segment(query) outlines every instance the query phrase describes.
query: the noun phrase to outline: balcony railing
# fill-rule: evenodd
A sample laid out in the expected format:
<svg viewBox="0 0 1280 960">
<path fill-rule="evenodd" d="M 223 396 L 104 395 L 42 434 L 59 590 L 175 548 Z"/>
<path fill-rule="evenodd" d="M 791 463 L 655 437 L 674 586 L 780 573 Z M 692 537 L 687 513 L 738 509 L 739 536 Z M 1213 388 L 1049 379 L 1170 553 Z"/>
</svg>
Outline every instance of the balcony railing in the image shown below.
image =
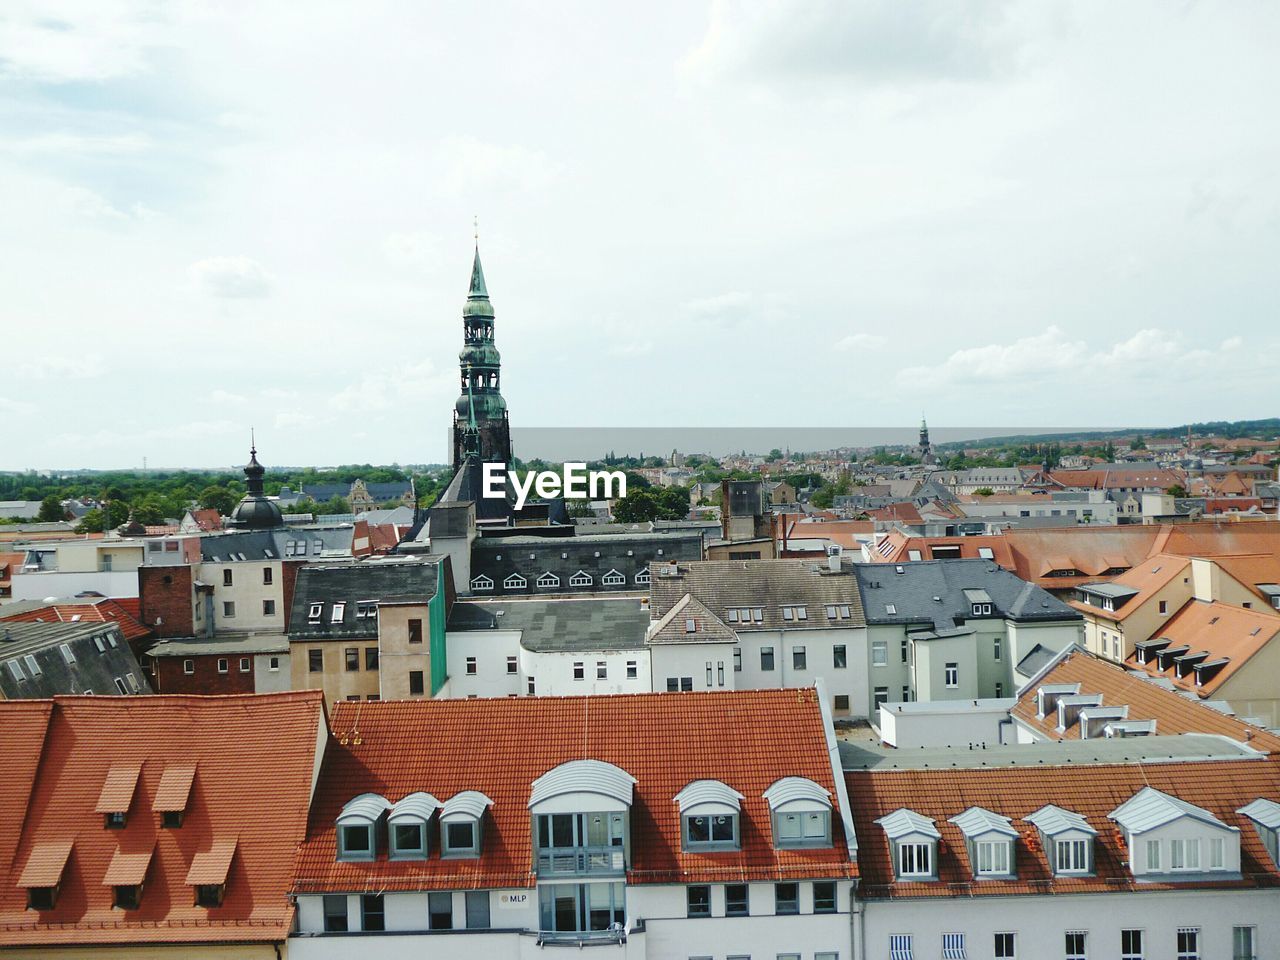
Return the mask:
<svg viewBox="0 0 1280 960">
<path fill-rule="evenodd" d="M 537 941 L 539 945 L 547 944 L 581 946 L 619 944 L 626 942 L 626 931 L 619 923 L 609 929 L 586 931 L 567 931 L 539 930 Z"/>
<path fill-rule="evenodd" d="M 625 861 L 623 847 L 574 847 L 542 849 L 538 850 L 537 872 L 539 876 L 572 876 L 618 874 L 625 872 Z"/>
</svg>

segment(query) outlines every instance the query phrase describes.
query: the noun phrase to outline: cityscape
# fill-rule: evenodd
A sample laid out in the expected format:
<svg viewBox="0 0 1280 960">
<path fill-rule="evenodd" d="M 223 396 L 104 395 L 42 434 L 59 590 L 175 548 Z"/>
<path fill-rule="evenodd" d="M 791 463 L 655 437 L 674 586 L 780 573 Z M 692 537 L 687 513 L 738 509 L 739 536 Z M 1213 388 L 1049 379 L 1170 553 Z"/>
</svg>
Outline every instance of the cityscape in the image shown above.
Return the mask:
<svg viewBox="0 0 1280 960">
<path fill-rule="evenodd" d="M 1280 419 L 1265 385 L 1272 263 L 1238 262 L 1229 274 L 1241 320 L 1172 312 L 1154 328 L 1116 308 L 1109 348 L 1084 320 L 1038 333 L 996 313 L 933 355 L 968 308 L 925 284 L 897 305 L 920 297 L 957 321 L 914 332 L 907 316 L 829 320 L 835 340 L 817 341 L 784 312 L 752 315 L 756 298 L 704 292 L 718 304 L 677 315 L 697 333 L 626 320 L 627 303 L 552 324 L 551 269 L 527 216 L 555 216 L 542 192 L 569 202 L 538 150 L 469 151 L 464 164 L 529 167 L 514 185 L 495 186 L 516 211 L 505 224 L 502 204 L 466 176 L 443 199 L 407 199 L 436 230 L 396 281 L 353 256 L 338 288 L 318 263 L 314 321 L 292 329 L 271 300 L 295 297 L 284 248 L 330 242 L 328 227 L 259 249 L 279 255 L 278 274 L 245 256 L 202 259 L 191 277 L 221 301 L 208 314 L 182 313 L 163 349 L 155 318 L 192 293 L 100 286 L 107 314 L 136 299 L 137 319 L 113 319 L 101 353 L 41 353 L 20 337 L 71 314 L 75 289 L 36 294 L 40 276 L 10 269 L 14 351 L 0 385 L 0 717 L 9 769 L 0 790 L 0 948 L 22 957 L 535 959 L 560 950 L 675 960 L 1280 960 Z M 42 176 L 111 180 L 140 194 L 182 165 L 203 179 L 247 165 L 264 116 L 219 112 L 211 126 L 248 138 L 206 168 L 186 149 L 154 157 L 159 131 L 143 124 L 144 104 L 162 113 L 173 149 L 218 98 L 247 107 L 260 95 L 311 115 L 301 84 L 331 48 L 348 43 L 354 64 L 384 66 L 379 83 L 462 62 L 455 31 L 502 12 L 555 33 L 528 40 L 551 60 L 497 36 L 496 48 L 524 53 L 502 72 L 504 95 L 594 95 L 563 80 L 566 10 L 0 12 L 0 88 L 5 111 L 45 140 L 0 153 L 15 198 L 35 156 Z M 677 134 L 691 98 L 737 110 L 727 83 L 764 115 L 797 84 L 850 124 L 913 124 L 978 84 L 1032 124 L 1029 85 L 1104 57 L 1110 28 L 1132 35 L 1149 27 L 1170 51 L 1211 29 L 1225 90 L 1270 54 L 1243 37 L 1276 26 L 1274 10 L 1213 5 L 1100 15 L 1065 3 L 1054 18 L 1028 5 L 718 4 L 622 15 L 573 7 L 617 56 L 669 59 L 678 91 L 648 90 Z M 67 262 L 234 228 L 171 188 L 116 216 L 100 211 L 116 238 L 70 230 Z M 397 93 L 366 118 L 327 85 L 339 176 L 396 175 L 414 152 L 387 133 L 409 113 Z M 599 49 L 582 54 L 602 70 L 599 92 L 639 129 L 655 123 Z M 890 218 L 895 230 L 922 229 L 920 249 L 973 198 Z M 643 300 L 626 269 L 599 277 L 590 249 L 580 290 Z M 786 240 L 745 230 L 742 284 L 774 282 L 745 263 Z M 212 84 L 209 53 L 237 50 L 258 84 L 237 76 Z M 379 163 L 345 165 L 346 138 L 388 137 Z M 441 227 L 464 200 L 501 223 L 492 242 L 473 217 Z M 819 176 L 819 145 L 788 147 L 797 175 Z M 678 282 L 655 238 L 636 241 L 653 252 L 653 283 Z M 1232 139 L 1242 170 L 1276 145 Z M 1146 89 L 1138 65 L 1108 66 L 1129 93 Z M 290 149 L 315 146 L 308 125 L 277 130 Z M 259 62 L 273 50 L 304 73 L 291 81 Z M 406 339 L 396 312 L 431 303 Z M 208 325 L 209 356 L 194 356 L 190 325 Z M 283 49 L 288 28 L 315 45 L 311 57 Z M 1218 208 L 1213 235 L 1251 230 Z M 313 213 L 249 190 L 276 215 Z M 1152 171 L 1143 152 L 1117 157 L 1123 170 Z M 729 118 L 705 118 L 713 131 L 748 137 Z M 1186 107 L 1208 128 L 1219 121 L 1196 100 Z"/>
</svg>

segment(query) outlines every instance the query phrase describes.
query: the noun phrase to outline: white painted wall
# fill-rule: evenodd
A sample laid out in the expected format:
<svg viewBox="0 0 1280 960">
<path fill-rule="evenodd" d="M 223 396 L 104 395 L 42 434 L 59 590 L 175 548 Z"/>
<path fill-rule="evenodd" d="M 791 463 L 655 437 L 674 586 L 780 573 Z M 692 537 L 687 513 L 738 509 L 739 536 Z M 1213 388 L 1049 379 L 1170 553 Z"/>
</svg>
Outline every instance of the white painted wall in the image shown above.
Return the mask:
<svg viewBox="0 0 1280 960">
<path fill-rule="evenodd" d="M 51 597 L 62 599 L 73 597 L 83 591 L 96 591 L 110 598 L 135 598 L 139 596 L 137 566 L 130 569 L 105 572 L 62 572 L 58 571 L 25 573 L 17 570 L 12 574 L 12 600 L 41 600 Z"/>
<path fill-rule="evenodd" d="M 290 655 L 287 651 L 276 654 L 255 654 L 254 661 L 255 693 L 287 691 L 291 689 L 291 666 Z M 278 661 L 278 669 L 273 671 L 270 664 L 273 658 Z"/>
<path fill-rule="evenodd" d="M 1014 732 L 1009 720 L 1009 709 L 1017 702 L 1011 697 L 999 701 L 983 700 L 975 707 L 972 701 L 945 701 L 939 704 L 931 704 L 928 710 L 912 709 L 913 704 L 888 703 L 879 709 L 879 728 L 883 742 L 899 748 L 966 746 L 973 744 L 997 745 L 1001 743 L 1002 729 L 1008 742 L 1014 742 Z"/>
<path fill-rule="evenodd" d="M 1145 956 L 1157 960 L 1175 957 L 1176 930 L 1182 925 L 1201 928 L 1201 956 L 1206 960 L 1230 960 L 1233 925 L 1255 925 L 1258 960 L 1280 959 L 1280 895 L 1274 890 L 1189 890 L 1005 897 L 988 896 L 865 902 L 865 952 L 852 954 L 870 960 L 889 960 L 889 934 L 913 934 L 913 956 L 921 959 L 940 957 L 942 933 L 963 932 L 968 956 L 974 960 L 992 958 L 995 932 L 1015 932 L 1017 957 L 1032 960 L 1059 958 L 1063 955 L 1066 930 L 1088 931 L 1088 957 L 1119 958 L 1121 929 L 1143 929 Z"/>
</svg>

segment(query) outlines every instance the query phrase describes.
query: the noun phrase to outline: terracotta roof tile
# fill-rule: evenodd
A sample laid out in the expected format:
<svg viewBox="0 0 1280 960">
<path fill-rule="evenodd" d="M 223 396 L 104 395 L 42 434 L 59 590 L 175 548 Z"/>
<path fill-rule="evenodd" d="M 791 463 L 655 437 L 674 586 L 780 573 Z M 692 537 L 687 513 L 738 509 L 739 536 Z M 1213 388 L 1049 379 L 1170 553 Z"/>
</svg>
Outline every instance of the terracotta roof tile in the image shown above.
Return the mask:
<svg viewBox="0 0 1280 960">
<path fill-rule="evenodd" d="M 71 840 L 45 842 L 33 845 L 17 884 L 23 888 L 56 886 L 60 881 L 73 845 Z"/>
<path fill-rule="evenodd" d="M 138 850 L 127 851 L 122 847 L 116 849 L 102 880 L 102 884 L 107 886 L 134 885 L 143 884 L 154 853 L 154 841 L 152 843 Z"/>
<path fill-rule="evenodd" d="M 210 849 L 195 853 L 185 880 L 186 885 L 220 885 L 226 882 L 237 845 L 237 840 L 232 838 L 214 841 Z"/>
<path fill-rule="evenodd" d="M 1049 739 L 1080 739 L 1080 726 L 1076 725 L 1061 733 L 1057 732 L 1055 716 L 1037 717 L 1037 688 L 1047 684 L 1080 684 L 1080 694 L 1102 694 L 1104 706 L 1129 705 L 1128 720 L 1156 720 L 1156 734 L 1167 735 L 1194 733 L 1222 735 L 1259 749 L 1280 754 L 1280 739 L 1263 728 L 1252 725 L 1170 690 L 1165 689 L 1121 667 L 1076 648 L 1033 683 L 1028 685 L 1011 711 L 1015 718 Z"/>
<path fill-rule="evenodd" d="M 118 623 L 125 641 L 131 641 L 149 637 L 152 631 L 141 623 L 137 598 L 130 600 L 104 599 L 100 598 L 77 603 L 60 603 L 24 610 L 8 615 L 0 608 L 0 620 L 19 622 L 75 622 L 80 621 L 113 622 Z"/>
<path fill-rule="evenodd" d="M 196 770 L 196 764 L 180 763 L 165 766 L 152 805 L 152 810 L 158 812 L 179 812 L 186 809 Z"/>
<path fill-rule="evenodd" d="M 940 769 L 861 771 L 845 773 L 858 841 L 861 894 L 867 898 L 1007 896 L 1013 894 L 1049 894 L 1270 886 L 1280 883 L 1280 873 L 1252 825 L 1236 811 L 1259 797 L 1280 798 L 1280 763 L 1267 759 L 1233 761 L 1099 765 L 1089 767 L 1087 776 L 1071 766 L 988 769 Z M 1242 878 L 1190 883 L 1134 882 L 1125 865 L 1127 855 L 1118 831 L 1107 814 L 1148 785 L 1212 812 L 1223 823 L 1241 830 Z M 1024 819 L 1049 802 L 1080 815 L 1096 830 L 1095 876 L 1072 878 L 1054 876 L 1039 841 L 1038 832 Z M 1015 878 L 974 880 L 965 852 L 965 839 L 958 826 L 948 820 L 973 805 L 1012 819 L 1020 834 L 1015 846 Z M 875 820 L 904 807 L 934 820 L 940 833 L 937 882 L 896 881 L 886 834 Z"/>
<path fill-rule="evenodd" d="M 0 701 L 0 724 L 6 731 L 6 789 L 0 791 L 0 840 L 12 835 L 11 854 L 0 861 L 9 878 L 0 880 L 0 946 L 75 944 L 283 941 L 293 924 L 293 908 L 285 896 L 291 885 L 294 853 L 303 834 L 324 715 L 322 691 L 237 696 L 59 697 L 52 701 Z M 54 911 L 28 911 L 19 872 L 46 844 L 74 842 Z M 221 907 L 197 908 L 186 881 L 193 855 L 233 836 L 238 840 Z M 193 764 L 199 768 L 181 828 L 165 830 L 153 808 L 166 769 Z M 100 793 L 112 769 L 140 772 L 133 784 L 131 809 L 124 829 L 105 829 L 97 810 Z M 139 857 L 153 851 L 139 910 L 114 910 L 105 878 L 134 880 Z"/>
<path fill-rule="evenodd" d="M 337 703 L 331 722 L 337 745 L 329 751 L 316 794 L 305 842 L 299 850 L 295 888 L 298 892 L 472 888 L 533 885 L 531 818 L 527 809 L 532 781 L 563 762 L 590 757 L 617 765 L 637 780 L 630 817 L 632 862 L 629 883 L 696 882 L 853 875 L 838 816 L 833 816 L 834 847 L 823 849 L 777 850 L 772 846 L 769 808 L 762 795 L 775 780 L 788 775 L 806 776 L 836 795 L 820 711 L 812 690 L 786 689 L 698 693 Z M 335 821 L 344 804 L 364 792 L 375 792 L 393 802 L 422 789 L 443 801 L 465 790 L 479 790 L 493 801 L 482 828 L 482 856 L 474 860 L 440 858 L 435 840 L 429 859 L 416 861 L 338 862 L 335 857 Z M 742 850 L 716 853 L 682 853 L 676 795 L 690 780 L 718 778 L 742 794 Z"/>
<path fill-rule="evenodd" d="M 95 810 L 99 813 L 126 813 L 131 807 L 134 794 L 141 771 L 141 764 L 135 763 L 112 764 L 104 780 Z"/>
</svg>

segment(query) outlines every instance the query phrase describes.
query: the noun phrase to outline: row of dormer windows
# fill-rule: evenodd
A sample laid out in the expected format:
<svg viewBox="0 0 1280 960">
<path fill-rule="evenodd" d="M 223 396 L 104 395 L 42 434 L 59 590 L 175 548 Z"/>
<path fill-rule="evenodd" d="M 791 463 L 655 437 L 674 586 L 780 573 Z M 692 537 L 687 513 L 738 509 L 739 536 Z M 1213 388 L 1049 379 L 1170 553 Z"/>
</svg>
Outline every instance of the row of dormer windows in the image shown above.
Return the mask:
<svg viewBox="0 0 1280 960">
<path fill-rule="evenodd" d="M 535 588 L 545 590 L 560 588 L 563 578 L 547 570 L 534 580 Z M 621 588 L 627 585 L 627 576 L 615 569 L 611 569 L 600 577 L 600 584 L 605 587 Z M 592 586 L 595 581 L 594 577 L 582 570 L 578 571 L 567 579 L 568 586 L 572 588 L 584 588 Z M 487 575 L 481 574 L 471 579 L 471 588 L 473 592 L 491 592 L 495 586 L 495 581 Z M 519 574 L 513 573 L 503 580 L 503 588 L 509 590 L 518 590 L 527 589 L 529 585 L 528 579 Z M 639 586 L 650 584 L 649 572 L 646 567 L 635 574 L 634 583 Z"/>
</svg>

